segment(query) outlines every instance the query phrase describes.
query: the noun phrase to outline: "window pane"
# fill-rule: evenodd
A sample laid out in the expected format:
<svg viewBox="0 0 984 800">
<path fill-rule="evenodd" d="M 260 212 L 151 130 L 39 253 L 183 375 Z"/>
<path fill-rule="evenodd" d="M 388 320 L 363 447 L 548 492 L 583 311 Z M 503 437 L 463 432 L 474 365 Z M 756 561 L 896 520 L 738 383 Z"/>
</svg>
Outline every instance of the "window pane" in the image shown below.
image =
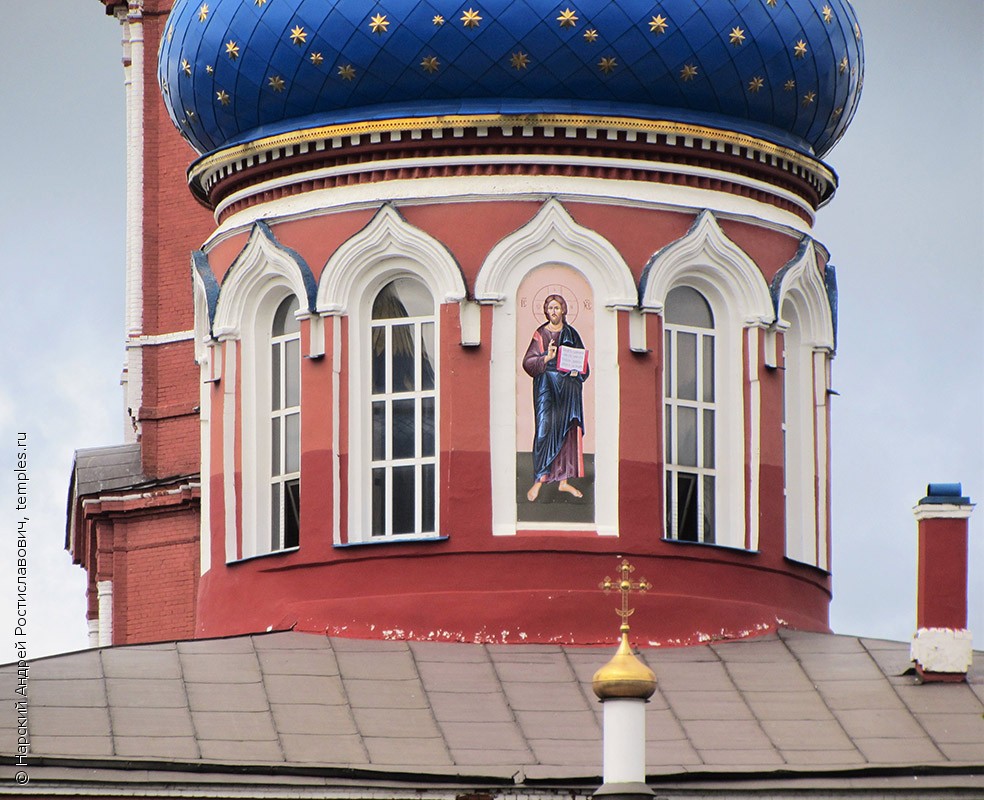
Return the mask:
<svg viewBox="0 0 984 800">
<path fill-rule="evenodd" d="M 696 334 L 677 332 L 676 336 L 677 346 L 677 384 L 675 397 L 687 400 L 697 400 L 697 391 Z"/>
<path fill-rule="evenodd" d="M 422 466 L 422 532 L 435 532 L 435 465 L 431 464 L 426 464 Z"/>
<path fill-rule="evenodd" d="M 697 466 L 697 408 L 677 407 L 677 422 L 678 426 L 676 464 L 686 466 Z"/>
<path fill-rule="evenodd" d="M 713 476 L 704 476 L 703 481 L 703 515 L 704 519 L 703 532 L 703 541 L 707 543 L 714 543 L 715 539 L 714 533 L 715 527 L 715 480 Z"/>
<path fill-rule="evenodd" d="M 702 466 L 710 469 L 715 467 L 715 450 L 714 411 L 705 409 L 703 412 L 703 462 Z"/>
<path fill-rule="evenodd" d="M 284 345 L 285 351 L 284 355 L 285 363 L 285 396 L 284 403 L 285 407 L 296 407 L 300 405 L 300 342 L 297 338 L 286 341 Z"/>
<path fill-rule="evenodd" d="M 393 325 L 391 332 L 391 348 L 392 376 L 391 391 L 395 393 L 400 392 L 413 391 L 415 387 L 415 352 L 414 331 L 415 325 Z"/>
<path fill-rule="evenodd" d="M 284 469 L 285 473 L 291 473 L 298 472 L 300 467 L 299 461 L 300 439 L 300 416 L 298 412 L 285 417 L 285 465 Z"/>
<path fill-rule="evenodd" d="M 675 463 L 673 459 L 673 423 L 672 419 L 673 413 L 673 406 L 667 404 L 665 407 L 665 463 L 670 464 Z"/>
<path fill-rule="evenodd" d="M 712 336 L 701 336 L 703 347 L 703 354 L 702 373 L 703 389 L 702 396 L 704 402 L 714 402 L 714 340 Z"/>
<path fill-rule="evenodd" d="M 678 539 L 686 541 L 698 541 L 697 514 L 697 493 L 698 475 L 678 472 L 677 477 L 678 509 Z"/>
<path fill-rule="evenodd" d="M 395 467 L 392 471 L 393 483 L 392 534 L 398 534 L 414 533 L 415 529 L 415 466 L 405 466 L 403 467 Z"/>
<path fill-rule="evenodd" d="M 372 459 L 377 461 L 386 459 L 386 434 L 385 403 L 377 401 L 372 404 Z"/>
<path fill-rule="evenodd" d="M 271 531 L 270 546 L 271 550 L 276 550 L 280 549 L 280 537 L 281 515 L 282 508 L 280 491 L 281 487 L 279 483 L 276 483 L 271 486 Z"/>
<path fill-rule="evenodd" d="M 435 324 L 432 322 L 426 322 L 421 325 L 422 348 L 421 367 L 421 389 L 426 390 L 432 390 L 434 387 L 434 360 L 435 346 L 434 342 L 435 330 Z"/>
<path fill-rule="evenodd" d="M 372 536 L 382 536 L 386 534 L 385 522 L 386 516 L 386 470 L 382 468 L 372 469 Z"/>
<path fill-rule="evenodd" d="M 278 416 L 271 419 L 271 475 L 276 476 L 282 474 L 281 469 L 281 420 Z"/>
<path fill-rule="evenodd" d="M 281 343 L 277 342 L 272 344 L 271 349 L 271 406 L 272 410 L 279 410 L 281 407 L 281 388 L 282 384 L 281 363 Z"/>
<path fill-rule="evenodd" d="M 415 439 L 416 427 L 415 401 L 413 399 L 392 401 L 392 420 L 393 428 L 392 459 L 413 458 L 416 453 Z"/>
<path fill-rule="evenodd" d="M 299 331 L 299 323 L 295 317 L 295 313 L 300 309 L 296 296 L 291 296 L 282 301 L 275 313 L 272 328 L 272 336 L 280 336 Z"/>
<path fill-rule="evenodd" d="M 676 287 L 668 293 L 665 303 L 664 319 L 667 323 L 685 325 L 690 327 L 713 328 L 713 317 L 710 307 L 702 294 L 690 287 Z"/>
<path fill-rule="evenodd" d="M 372 330 L 371 358 L 372 366 L 372 394 L 378 394 L 385 393 L 386 389 L 385 383 L 386 369 L 385 359 L 386 355 L 386 328 L 377 327 Z"/>
<path fill-rule="evenodd" d="M 421 407 L 422 421 L 421 426 L 422 448 L 421 456 L 426 457 L 434 456 L 435 451 L 435 399 L 426 397 L 421 399 Z"/>
<path fill-rule="evenodd" d="M 664 496 L 665 510 L 666 536 L 670 538 L 675 538 L 676 532 L 674 531 L 673 520 L 674 519 L 673 512 L 674 503 L 673 490 L 673 473 L 667 469 L 665 476 L 665 498 Z"/>
<path fill-rule="evenodd" d="M 408 278 L 399 278 L 386 285 L 378 294 L 373 304 L 372 319 L 391 319 L 412 316 L 429 316 L 434 314 L 434 303 L 429 291 L 426 286 L 419 281 Z"/>
<path fill-rule="evenodd" d="M 284 531 L 284 548 L 295 547 L 299 545 L 299 480 L 296 479 L 285 483 Z"/>
<path fill-rule="evenodd" d="M 664 373 L 664 397 L 673 397 L 672 388 L 672 344 L 673 332 L 666 329 L 664 341 L 664 363 L 663 367 Z"/>
</svg>

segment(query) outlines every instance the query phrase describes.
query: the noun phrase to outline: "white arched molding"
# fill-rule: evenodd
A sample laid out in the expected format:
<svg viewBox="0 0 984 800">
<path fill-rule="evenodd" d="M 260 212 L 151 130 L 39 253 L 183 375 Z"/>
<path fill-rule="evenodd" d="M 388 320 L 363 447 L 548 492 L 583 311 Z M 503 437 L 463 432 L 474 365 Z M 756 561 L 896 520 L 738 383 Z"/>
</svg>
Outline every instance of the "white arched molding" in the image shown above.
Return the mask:
<svg viewBox="0 0 984 800">
<path fill-rule="evenodd" d="M 226 496 L 236 498 L 234 446 L 235 438 L 235 401 L 237 387 L 241 404 L 241 457 L 242 491 L 240 496 L 241 512 L 241 541 L 237 543 L 236 504 L 226 503 L 225 550 L 228 561 L 270 553 L 269 529 L 271 516 L 269 487 L 271 452 L 268 415 L 262 413 L 260 398 L 270 398 L 272 389 L 269 362 L 269 345 L 274 315 L 279 304 L 289 295 L 296 295 L 299 306 L 298 319 L 310 319 L 316 284 L 308 266 L 297 253 L 279 243 L 267 224 L 256 222 L 246 244 L 227 272 L 220 288 L 212 328 L 213 336 L 224 343 L 223 483 Z M 236 341 L 240 344 L 238 386 L 235 369 Z"/>
<path fill-rule="evenodd" d="M 834 347 L 833 316 L 813 240 L 805 239 L 794 258 L 777 273 L 773 286 L 778 316 L 776 327 L 784 333 L 784 457 L 785 495 L 785 554 L 792 560 L 827 569 L 827 393 L 830 355 Z"/>
<path fill-rule="evenodd" d="M 336 491 L 340 484 L 339 432 L 340 403 L 348 403 L 348 514 L 346 535 L 343 540 L 340 519 L 334 519 L 334 543 L 369 541 L 371 534 L 371 496 L 370 473 L 371 446 L 369 341 L 372 303 L 379 290 L 388 282 L 400 277 L 413 277 L 426 285 L 435 301 L 437 326 L 435 342 L 442 341 L 440 305 L 466 301 L 466 286 L 458 264 L 445 246 L 425 232 L 411 225 L 391 205 L 384 205 L 364 228 L 343 243 L 326 262 L 317 294 L 316 311 L 323 316 L 348 316 L 348 399 L 341 398 L 338 391 L 341 350 L 339 344 L 340 324 L 333 324 L 335 390 L 333 394 L 337 406 L 332 409 L 333 427 L 333 481 Z M 440 395 L 442 381 L 438 348 L 437 376 L 438 398 L 436 413 L 438 431 L 441 410 Z M 414 537 L 400 536 L 402 542 Z"/>
<path fill-rule="evenodd" d="M 774 310 L 768 285 L 754 261 L 722 231 L 713 214 L 706 210 L 699 215 L 686 235 L 653 255 L 644 273 L 641 288 L 641 311 L 662 314 L 667 294 L 676 286 L 689 286 L 700 292 L 710 304 L 713 313 L 716 344 L 715 387 L 718 406 L 718 416 L 715 433 L 718 500 L 716 518 L 715 544 L 753 550 L 758 548 L 758 518 L 760 415 L 760 399 L 758 375 L 758 351 L 760 331 L 774 322 Z M 745 436 L 745 381 L 749 391 L 748 423 L 749 441 Z M 745 363 L 743 353 L 746 337 L 750 363 Z M 749 464 L 749 485 L 745 481 L 746 452 Z"/>
<path fill-rule="evenodd" d="M 548 265 L 568 266 L 582 274 L 591 286 L 594 299 L 596 341 L 592 349 L 591 380 L 605 391 L 595 391 L 595 524 L 591 527 L 603 535 L 618 535 L 618 460 L 619 404 L 617 310 L 635 308 L 638 294 L 630 269 L 618 251 L 607 239 L 575 222 L 560 202 L 551 198 L 530 222 L 498 243 L 488 255 L 480 269 L 475 286 L 475 300 L 493 306 L 491 384 L 491 455 L 493 530 L 494 535 L 514 535 L 517 531 L 515 484 L 516 466 L 516 364 L 521 352 L 517 348 L 516 298 L 521 281 L 535 268 Z"/>
<path fill-rule="evenodd" d="M 316 309 L 322 315 L 349 314 L 351 303 L 362 300 L 356 284 L 363 281 L 366 270 L 380 269 L 386 262 L 401 260 L 418 264 L 422 273 L 418 276 L 427 283 L 438 304 L 463 301 L 466 296 L 465 282 L 459 266 L 445 246 L 427 233 L 409 224 L 392 206 L 383 205 L 367 225 L 338 248 L 326 264 L 317 294 Z"/>
</svg>

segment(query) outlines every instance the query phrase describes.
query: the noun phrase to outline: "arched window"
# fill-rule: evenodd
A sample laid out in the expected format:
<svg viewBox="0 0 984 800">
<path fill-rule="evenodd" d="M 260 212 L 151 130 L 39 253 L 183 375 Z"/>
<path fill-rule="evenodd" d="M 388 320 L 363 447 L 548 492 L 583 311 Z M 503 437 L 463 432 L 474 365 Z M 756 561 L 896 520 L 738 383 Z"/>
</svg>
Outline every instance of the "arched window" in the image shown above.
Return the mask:
<svg viewBox="0 0 984 800">
<path fill-rule="evenodd" d="M 269 434 L 271 456 L 269 485 L 271 518 L 269 550 L 276 551 L 299 546 L 300 474 L 300 340 L 299 325 L 295 315 L 299 307 L 296 296 L 292 295 L 282 300 L 274 314 L 270 339 L 270 386 Z"/>
<path fill-rule="evenodd" d="M 705 297 L 693 288 L 680 285 L 667 294 L 664 313 L 664 408 L 666 537 L 672 539 L 708 543 L 715 543 L 716 477 L 715 430 L 716 397 L 715 392 L 715 342 L 713 313 Z"/>
<path fill-rule="evenodd" d="M 436 433 L 437 373 L 435 305 L 431 293 L 421 281 L 401 276 L 384 284 L 372 302 L 369 344 L 371 438 L 369 468 L 372 537 L 434 534 L 437 528 Z"/>
</svg>

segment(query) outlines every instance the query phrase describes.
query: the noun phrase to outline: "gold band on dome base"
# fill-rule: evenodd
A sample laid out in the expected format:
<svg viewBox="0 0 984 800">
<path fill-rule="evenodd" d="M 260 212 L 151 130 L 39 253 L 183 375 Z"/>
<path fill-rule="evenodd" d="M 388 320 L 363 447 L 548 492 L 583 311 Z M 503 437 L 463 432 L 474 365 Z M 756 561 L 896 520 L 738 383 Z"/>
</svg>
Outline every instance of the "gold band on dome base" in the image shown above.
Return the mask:
<svg viewBox="0 0 984 800">
<path fill-rule="evenodd" d="M 837 184 L 836 176 L 823 162 L 795 151 L 752 136 L 710 127 L 662 120 L 649 120 L 631 117 L 557 114 L 478 114 L 474 115 L 450 115 L 372 120 L 308 128 L 263 138 L 217 151 L 194 162 L 187 173 L 191 186 L 202 187 L 206 177 L 232 164 L 263 153 L 322 140 L 371 134 L 446 129 L 479 128 L 550 127 L 592 129 L 611 129 L 713 140 L 756 151 L 776 158 L 814 174 L 834 188 Z"/>
</svg>

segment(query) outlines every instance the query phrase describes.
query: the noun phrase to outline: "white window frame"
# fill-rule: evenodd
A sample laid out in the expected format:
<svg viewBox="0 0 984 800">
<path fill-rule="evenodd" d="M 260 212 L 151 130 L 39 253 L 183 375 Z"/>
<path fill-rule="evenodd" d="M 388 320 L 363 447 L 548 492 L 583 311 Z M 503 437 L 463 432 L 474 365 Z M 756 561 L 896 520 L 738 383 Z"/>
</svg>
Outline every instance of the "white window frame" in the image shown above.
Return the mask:
<svg viewBox="0 0 984 800">
<path fill-rule="evenodd" d="M 643 312 L 663 314 L 666 295 L 677 286 L 687 285 L 702 294 L 710 306 L 715 324 L 716 398 L 716 496 L 715 545 L 753 550 L 758 547 L 758 522 L 755 504 L 759 488 L 757 435 L 760 427 L 757 375 L 753 381 L 749 373 L 757 368 L 757 360 L 751 358 L 751 348 L 757 346 L 758 337 L 749 338 L 750 358 L 747 366 L 743 354 L 747 330 L 772 325 L 775 315 L 769 288 L 756 264 L 746 253 L 725 235 L 711 211 L 700 212 L 687 235 L 658 251 L 646 266 L 641 289 L 641 308 Z M 746 443 L 746 413 L 749 417 L 750 443 Z M 745 388 L 748 383 L 750 400 L 746 411 Z M 746 453 L 750 461 L 747 482 L 745 466 Z"/>
<path fill-rule="evenodd" d="M 286 529 L 288 502 L 288 484 L 300 481 L 301 427 L 302 423 L 300 378 L 301 366 L 300 352 L 301 340 L 300 329 L 279 335 L 272 332 L 272 324 L 281 305 L 290 298 L 288 294 L 275 306 L 269 337 L 267 373 L 270 377 L 268 394 L 259 396 L 270 402 L 266 430 L 270 456 L 270 468 L 268 498 L 271 526 L 270 553 L 298 547 L 300 543 L 288 545 L 286 541 Z M 291 342 L 296 342 L 296 366 L 298 374 L 298 396 L 296 405 L 286 406 L 288 361 Z M 297 470 L 287 470 L 288 438 L 287 418 L 297 416 L 296 446 L 298 455 Z M 272 393 L 276 384 L 281 398 L 280 408 L 272 408 Z M 275 425 L 279 427 L 278 447 L 274 450 L 273 431 Z M 272 494 L 274 486 L 278 487 L 278 501 L 275 509 Z M 278 517 L 278 526 L 274 542 L 273 519 L 274 512 Z M 277 376 L 273 374 L 275 361 L 279 364 Z M 275 469 L 272 463 L 275 457 L 280 467 Z M 279 358 L 275 360 L 272 354 L 279 350 Z"/>
<path fill-rule="evenodd" d="M 373 517 L 375 499 L 372 488 L 373 472 L 377 469 L 384 469 L 386 476 L 384 507 L 384 531 L 378 534 L 368 531 L 372 540 L 434 537 L 440 529 L 440 483 L 437 478 L 438 472 L 440 401 L 440 332 L 436 309 L 430 315 L 377 319 L 372 317 L 372 307 L 380 292 L 393 281 L 405 278 L 422 284 L 429 294 L 433 305 L 433 296 L 424 282 L 412 275 L 400 274 L 381 283 L 375 291 L 367 294 L 368 318 L 370 329 L 363 358 L 371 365 L 365 376 L 369 383 L 361 388 L 370 405 L 369 425 L 365 426 L 368 439 L 362 445 L 369 454 L 369 469 L 365 471 L 364 478 L 368 485 L 362 488 L 370 502 Z M 396 393 L 392 391 L 392 335 L 394 326 L 413 326 L 415 390 Z M 393 533 L 393 469 L 401 467 L 414 467 L 414 524 L 412 532 Z M 414 456 L 399 458 L 392 457 L 393 433 L 393 402 L 413 400 L 415 409 Z M 384 330 L 386 359 L 385 376 L 387 387 L 383 392 L 374 392 L 371 383 L 372 340 L 376 329 Z M 425 324 L 433 324 L 433 353 L 434 385 L 432 389 L 422 389 L 422 331 Z M 388 452 L 381 460 L 373 456 L 373 424 L 372 407 L 379 402 L 384 403 L 387 433 L 385 447 Z M 422 474 L 425 466 L 432 466 L 434 473 L 432 502 L 434 511 L 434 524 L 430 530 L 423 530 L 422 512 L 424 501 Z M 422 406 L 425 399 L 433 399 L 434 415 L 433 455 L 422 455 Z"/>
<path fill-rule="evenodd" d="M 337 511 L 333 524 L 335 545 L 343 545 L 439 538 L 447 533 L 442 530 L 440 519 L 440 416 L 440 362 L 442 305 L 464 301 L 466 289 L 460 269 L 448 250 L 434 238 L 406 222 L 395 208 L 384 204 L 367 225 L 338 248 L 325 265 L 317 296 L 317 310 L 322 316 L 348 317 L 347 333 L 348 397 L 343 399 L 336 391 L 333 418 L 340 419 L 340 405 L 344 403 L 348 412 L 348 437 L 347 514 L 344 537 L 342 522 Z M 426 286 L 435 302 L 436 413 L 435 430 L 436 477 L 435 486 L 435 532 L 373 537 L 371 513 L 371 365 L 367 357 L 369 351 L 372 302 L 386 283 L 400 277 L 416 278 Z M 341 478 L 340 452 L 342 433 L 336 424 L 333 431 L 334 483 L 339 487 Z M 336 370 L 340 369 L 339 324 L 334 324 Z"/>
<path fill-rule="evenodd" d="M 299 307 L 298 320 L 314 323 L 308 310 L 315 283 L 309 267 L 295 252 L 280 245 L 266 223 L 254 223 L 249 238 L 224 277 L 216 304 L 212 332 L 214 338 L 224 343 L 224 363 L 221 373 L 224 390 L 222 423 L 225 550 L 227 562 L 285 551 L 271 549 L 270 507 L 271 450 L 269 416 L 259 398 L 269 398 L 272 392 L 269 353 L 273 316 L 280 303 L 290 294 L 297 296 Z M 312 333 L 321 327 L 313 324 L 308 347 L 322 345 Z M 238 426 L 241 449 L 237 459 L 233 450 Z M 236 490 L 236 466 L 241 472 L 242 492 Z M 236 405 L 237 391 L 241 409 L 241 419 L 237 419 Z M 237 522 L 237 509 L 241 520 L 241 529 Z"/>
<path fill-rule="evenodd" d="M 680 536 L 679 521 L 678 473 L 691 473 L 698 476 L 696 510 L 698 522 L 697 542 L 715 544 L 717 517 L 718 452 L 716 431 L 718 415 L 716 333 L 712 320 L 711 328 L 664 322 L 664 348 L 663 423 L 664 436 L 664 487 L 669 487 L 669 493 L 664 495 L 667 519 L 664 530 L 666 538 L 684 541 Z M 695 336 L 695 400 L 676 397 L 668 388 L 677 387 L 680 362 L 680 350 L 677 344 L 679 334 Z M 691 466 L 679 464 L 679 411 L 683 408 L 696 410 L 696 465 Z M 712 401 L 705 400 L 704 343 L 710 339 L 712 355 Z M 704 485 L 708 477 L 714 481 L 714 507 L 711 511 L 711 525 L 709 535 L 702 523 L 706 513 Z M 703 416 L 707 410 L 714 414 L 711 434 L 713 439 L 712 466 L 703 465 L 707 431 Z M 671 351 L 668 368 L 666 356 L 667 351 Z"/>
<path fill-rule="evenodd" d="M 806 238 L 794 258 L 776 274 L 778 316 L 775 328 L 783 333 L 784 349 L 783 367 L 785 539 L 786 558 L 825 570 L 829 568 L 827 533 L 827 392 L 829 381 L 829 361 L 834 348 L 833 318 L 814 242 Z"/>
</svg>

